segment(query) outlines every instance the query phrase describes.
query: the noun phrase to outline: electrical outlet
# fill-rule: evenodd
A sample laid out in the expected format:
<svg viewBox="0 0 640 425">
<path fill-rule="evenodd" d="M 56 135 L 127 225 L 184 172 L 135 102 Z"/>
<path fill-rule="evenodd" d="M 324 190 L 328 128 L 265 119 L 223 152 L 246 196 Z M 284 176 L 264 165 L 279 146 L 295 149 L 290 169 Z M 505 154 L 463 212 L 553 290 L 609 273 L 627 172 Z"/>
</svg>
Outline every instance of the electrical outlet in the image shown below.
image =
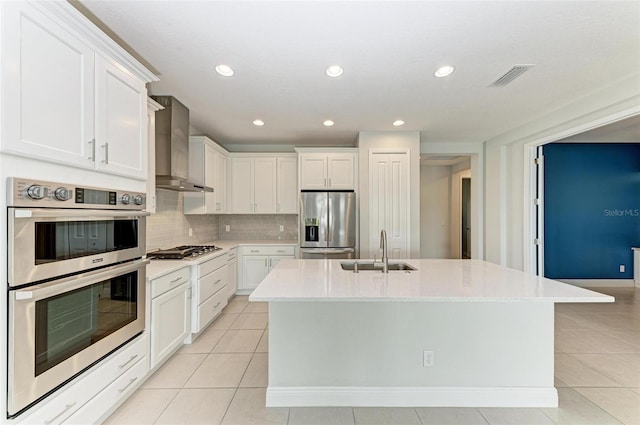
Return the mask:
<svg viewBox="0 0 640 425">
<path fill-rule="evenodd" d="M 434 364 L 434 351 L 424 351 L 423 354 L 423 366 L 426 367 L 432 367 Z"/>
<path fill-rule="evenodd" d="M 282 232 L 284 232 L 284 225 L 280 225 L 279 227 L 279 231 Z"/>
<path fill-rule="evenodd" d="M 621 264 L 619 267 L 619 269 L 620 273 L 624 273 L 625 271 L 625 265 Z"/>
<path fill-rule="evenodd" d="M 230 225 L 225 225 L 225 231 L 228 232 L 230 231 Z"/>
<path fill-rule="evenodd" d="M 188 236 L 191 237 L 193 236 L 193 230 L 194 229 L 190 228 L 188 230 Z"/>
</svg>

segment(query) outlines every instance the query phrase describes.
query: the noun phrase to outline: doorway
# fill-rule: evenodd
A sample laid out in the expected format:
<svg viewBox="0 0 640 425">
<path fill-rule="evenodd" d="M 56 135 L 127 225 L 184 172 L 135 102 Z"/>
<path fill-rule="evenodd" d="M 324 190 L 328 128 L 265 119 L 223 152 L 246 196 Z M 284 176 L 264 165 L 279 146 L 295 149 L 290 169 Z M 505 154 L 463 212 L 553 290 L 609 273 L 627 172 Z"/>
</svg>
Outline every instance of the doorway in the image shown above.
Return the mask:
<svg viewBox="0 0 640 425">
<path fill-rule="evenodd" d="M 461 194 L 461 232 L 462 236 L 461 259 L 471 259 L 471 177 L 463 177 L 461 183 L 462 187 Z"/>
</svg>

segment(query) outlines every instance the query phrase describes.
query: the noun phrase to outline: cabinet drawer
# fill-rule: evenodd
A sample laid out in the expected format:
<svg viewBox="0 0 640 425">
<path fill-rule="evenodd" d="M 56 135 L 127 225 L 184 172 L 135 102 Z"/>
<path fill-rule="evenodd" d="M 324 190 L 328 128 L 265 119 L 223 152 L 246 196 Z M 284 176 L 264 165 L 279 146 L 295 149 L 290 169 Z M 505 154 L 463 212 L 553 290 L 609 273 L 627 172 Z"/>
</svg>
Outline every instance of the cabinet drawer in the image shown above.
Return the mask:
<svg viewBox="0 0 640 425">
<path fill-rule="evenodd" d="M 217 257 L 202 263 L 198 265 L 198 279 L 199 279 L 216 270 L 223 266 L 227 263 L 227 257 L 222 254 Z"/>
<path fill-rule="evenodd" d="M 68 419 L 63 424 L 74 424 L 81 425 L 100 422 L 111 407 L 117 404 L 120 400 L 129 396 L 140 384 L 148 370 L 146 358 L 141 358 L 128 370 L 83 406 Z"/>
<path fill-rule="evenodd" d="M 190 267 L 185 267 L 150 281 L 151 285 L 151 297 L 152 299 L 180 285 L 190 281 Z"/>
<path fill-rule="evenodd" d="M 295 247 L 291 245 L 270 245 L 268 246 L 247 246 L 243 247 L 243 255 L 295 255 Z"/>
<path fill-rule="evenodd" d="M 225 261 L 224 266 L 198 280 L 197 303 L 199 305 L 221 289 L 227 283 L 228 277 L 228 267 Z"/>
<path fill-rule="evenodd" d="M 227 260 L 230 261 L 231 261 L 237 257 L 237 248 L 231 248 L 227 253 Z"/>
<path fill-rule="evenodd" d="M 16 423 L 33 424 L 37 423 L 58 424 L 68 418 L 108 385 L 127 371 L 137 362 L 141 363 L 148 370 L 147 361 L 139 361 L 145 357 L 147 351 L 148 341 L 145 333 L 132 342 L 67 384 L 55 394 L 32 409 L 33 413 L 29 412 L 20 416 Z"/>
<path fill-rule="evenodd" d="M 226 285 L 213 296 L 197 307 L 197 332 L 199 332 L 220 313 L 227 304 L 227 294 Z"/>
</svg>

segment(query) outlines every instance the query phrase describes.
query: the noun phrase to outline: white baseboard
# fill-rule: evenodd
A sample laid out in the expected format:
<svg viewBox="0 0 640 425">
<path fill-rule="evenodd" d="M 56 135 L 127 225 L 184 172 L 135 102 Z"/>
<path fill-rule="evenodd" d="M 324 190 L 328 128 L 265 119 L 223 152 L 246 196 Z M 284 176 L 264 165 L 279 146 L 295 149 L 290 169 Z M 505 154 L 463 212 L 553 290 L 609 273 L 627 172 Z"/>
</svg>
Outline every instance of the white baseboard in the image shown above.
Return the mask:
<svg viewBox="0 0 640 425">
<path fill-rule="evenodd" d="M 606 287 L 627 287 L 631 288 L 634 287 L 634 279 L 553 279 L 561 282 L 585 288 Z"/>
<path fill-rule="evenodd" d="M 558 395 L 554 387 L 445 387 L 268 387 L 266 394 L 266 407 L 275 407 L 334 406 L 381 407 L 558 407 Z"/>
</svg>

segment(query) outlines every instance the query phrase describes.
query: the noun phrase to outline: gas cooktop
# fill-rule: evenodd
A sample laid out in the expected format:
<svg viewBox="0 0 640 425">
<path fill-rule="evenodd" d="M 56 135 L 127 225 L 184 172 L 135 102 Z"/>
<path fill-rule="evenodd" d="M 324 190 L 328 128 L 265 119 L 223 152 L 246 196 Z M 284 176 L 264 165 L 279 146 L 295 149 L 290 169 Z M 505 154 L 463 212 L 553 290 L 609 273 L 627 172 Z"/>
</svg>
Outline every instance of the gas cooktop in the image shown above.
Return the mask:
<svg viewBox="0 0 640 425">
<path fill-rule="evenodd" d="M 146 254 L 148 258 L 159 259 L 189 259 L 223 249 L 212 245 L 185 245 L 164 250 L 154 251 Z"/>
</svg>

